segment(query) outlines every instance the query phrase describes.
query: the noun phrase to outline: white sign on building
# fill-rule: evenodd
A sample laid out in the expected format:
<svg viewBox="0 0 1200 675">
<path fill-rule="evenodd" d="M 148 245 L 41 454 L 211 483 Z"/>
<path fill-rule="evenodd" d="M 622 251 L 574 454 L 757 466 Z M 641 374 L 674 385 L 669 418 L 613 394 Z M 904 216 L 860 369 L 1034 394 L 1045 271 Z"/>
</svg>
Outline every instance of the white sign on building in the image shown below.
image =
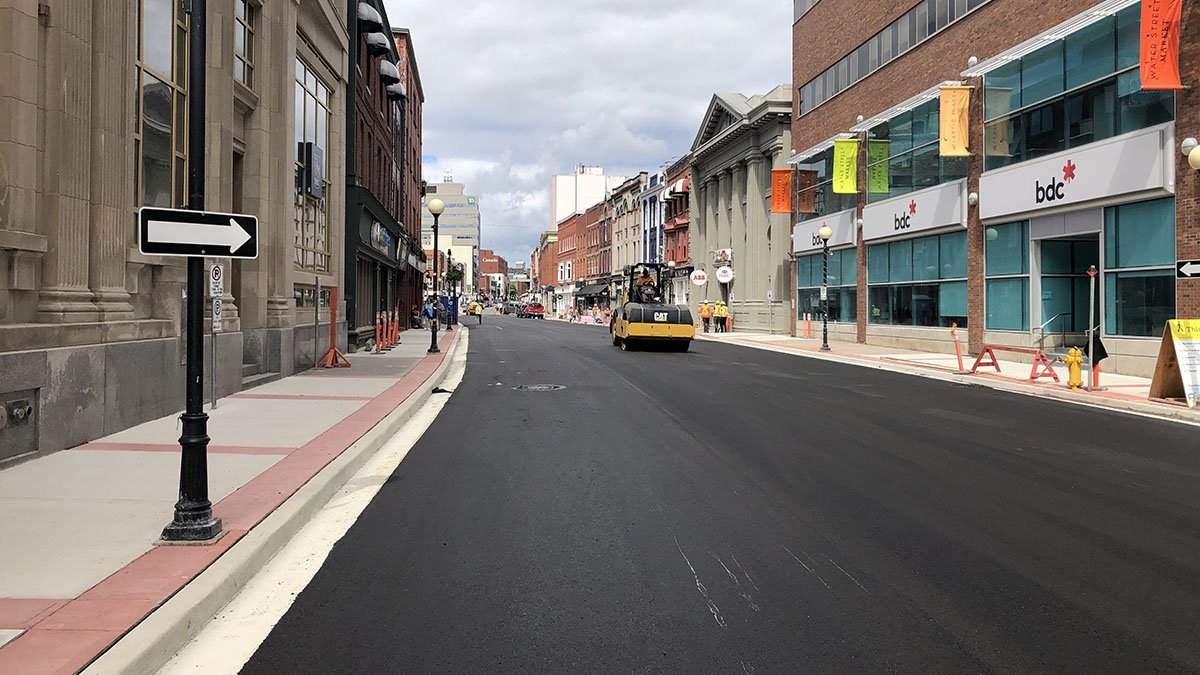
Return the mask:
<svg viewBox="0 0 1200 675">
<path fill-rule="evenodd" d="M 863 209 L 863 238 L 867 241 L 900 236 L 950 226 L 966 226 L 965 180 L 959 180 L 872 204 Z"/>
<path fill-rule="evenodd" d="M 856 244 L 856 209 L 852 208 L 820 218 L 803 221 L 796 224 L 793 229 L 792 240 L 792 253 L 803 253 L 822 250 L 822 242 L 818 234 L 821 227 L 828 226 L 833 231 L 833 235 L 829 241 L 830 248 L 841 246 Z"/>
</svg>

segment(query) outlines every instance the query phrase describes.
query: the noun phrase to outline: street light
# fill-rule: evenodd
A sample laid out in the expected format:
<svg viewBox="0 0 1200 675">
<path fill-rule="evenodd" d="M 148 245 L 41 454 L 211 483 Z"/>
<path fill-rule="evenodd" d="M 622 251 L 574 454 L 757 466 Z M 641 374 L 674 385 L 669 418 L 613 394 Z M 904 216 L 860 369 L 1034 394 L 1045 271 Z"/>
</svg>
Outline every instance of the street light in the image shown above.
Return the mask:
<svg viewBox="0 0 1200 675">
<path fill-rule="evenodd" d="M 828 341 L 828 264 L 829 248 L 828 244 L 829 240 L 833 235 L 832 229 L 826 225 L 820 228 L 818 234 L 822 241 L 823 249 L 823 255 L 821 300 L 822 318 L 823 323 L 821 351 L 830 351 L 830 347 Z"/>
<path fill-rule="evenodd" d="M 433 234 L 434 296 L 434 318 L 430 321 L 431 335 L 431 344 L 427 352 L 432 354 L 441 352 L 437 344 L 437 311 L 440 300 L 438 296 L 438 224 L 440 216 L 445 210 L 445 203 L 437 197 L 428 202 L 427 209 L 434 219 L 433 228 Z"/>
</svg>

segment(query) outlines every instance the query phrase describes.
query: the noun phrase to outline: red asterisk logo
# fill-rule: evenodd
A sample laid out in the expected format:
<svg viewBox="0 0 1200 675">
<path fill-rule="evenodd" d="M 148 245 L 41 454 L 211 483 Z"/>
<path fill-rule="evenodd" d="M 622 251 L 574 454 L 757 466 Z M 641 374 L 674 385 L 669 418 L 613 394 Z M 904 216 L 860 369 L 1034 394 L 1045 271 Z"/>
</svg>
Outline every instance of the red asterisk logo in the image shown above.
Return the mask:
<svg viewBox="0 0 1200 675">
<path fill-rule="evenodd" d="M 910 215 L 915 215 L 917 210 L 917 206 L 915 200 L 912 200 L 908 208 Z"/>
<path fill-rule="evenodd" d="M 1074 180 L 1076 176 L 1075 174 L 1077 166 L 1073 162 L 1072 160 L 1069 160 L 1063 168 L 1063 178 L 1065 182 L 1070 182 Z"/>
</svg>

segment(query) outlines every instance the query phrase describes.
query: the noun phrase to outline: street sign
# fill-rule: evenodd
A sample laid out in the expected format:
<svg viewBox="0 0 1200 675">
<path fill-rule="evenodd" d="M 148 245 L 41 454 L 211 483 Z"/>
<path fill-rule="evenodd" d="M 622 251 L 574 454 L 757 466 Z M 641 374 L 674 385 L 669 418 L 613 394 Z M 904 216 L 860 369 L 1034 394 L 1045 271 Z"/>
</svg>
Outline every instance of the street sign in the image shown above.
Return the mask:
<svg viewBox="0 0 1200 675">
<path fill-rule="evenodd" d="M 767 300 L 769 301 L 773 301 L 773 291 L 768 289 L 767 294 Z"/>
<path fill-rule="evenodd" d="M 220 332 L 222 328 L 223 301 L 218 297 L 214 297 L 212 300 L 212 327 L 214 332 Z"/>
<path fill-rule="evenodd" d="M 1177 262 L 1176 272 L 1178 279 L 1183 279 L 1200 278 L 1200 260 L 1181 260 Z"/>
<path fill-rule="evenodd" d="M 820 289 L 820 300 L 825 302 L 828 298 L 827 287 L 823 286 Z"/>
<path fill-rule="evenodd" d="M 729 284 L 734 278 L 734 272 L 731 266 L 723 266 L 718 268 L 716 272 L 717 280 L 723 284 Z"/>
<path fill-rule="evenodd" d="M 224 296 L 224 266 L 220 264 L 215 264 L 210 268 L 209 281 L 209 286 L 210 296 L 214 298 L 219 298 Z"/>
<path fill-rule="evenodd" d="M 258 221 L 254 215 L 222 213 L 143 207 L 138 212 L 138 231 L 139 247 L 142 254 L 193 257 L 204 256 L 252 259 L 258 257 Z"/>
<path fill-rule="evenodd" d="M 690 274 L 691 282 L 697 286 L 704 286 L 707 282 L 707 275 L 705 271 L 701 270 L 695 270 Z"/>
</svg>

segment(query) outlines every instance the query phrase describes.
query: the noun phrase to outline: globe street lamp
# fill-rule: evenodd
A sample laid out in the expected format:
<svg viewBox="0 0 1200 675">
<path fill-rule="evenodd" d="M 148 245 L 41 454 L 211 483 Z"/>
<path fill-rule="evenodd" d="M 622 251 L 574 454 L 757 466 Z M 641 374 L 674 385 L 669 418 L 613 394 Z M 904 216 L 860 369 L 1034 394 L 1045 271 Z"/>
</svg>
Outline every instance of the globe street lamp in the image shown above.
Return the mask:
<svg viewBox="0 0 1200 675">
<path fill-rule="evenodd" d="M 832 229 L 826 225 L 821 227 L 818 233 L 823 245 L 822 286 L 820 299 L 821 301 L 822 319 L 823 323 L 821 351 L 830 351 L 830 347 L 828 341 L 828 266 L 829 248 L 828 244 L 829 240 L 833 235 Z"/>
<path fill-rule="evenodd" d="M 440 300 L 438 296 L 438 224 L 440 215 L 445 211 L 445 203 L 437 197 L 428 202 L 427 209 L 433 217 L 433 234 L 434 296 L 434 318 L 430 320 L 431 336 L 431 344 L 427 352 L 432 354 L 441 352 L 437 344 L 437 318 Z"/>
</svg>

